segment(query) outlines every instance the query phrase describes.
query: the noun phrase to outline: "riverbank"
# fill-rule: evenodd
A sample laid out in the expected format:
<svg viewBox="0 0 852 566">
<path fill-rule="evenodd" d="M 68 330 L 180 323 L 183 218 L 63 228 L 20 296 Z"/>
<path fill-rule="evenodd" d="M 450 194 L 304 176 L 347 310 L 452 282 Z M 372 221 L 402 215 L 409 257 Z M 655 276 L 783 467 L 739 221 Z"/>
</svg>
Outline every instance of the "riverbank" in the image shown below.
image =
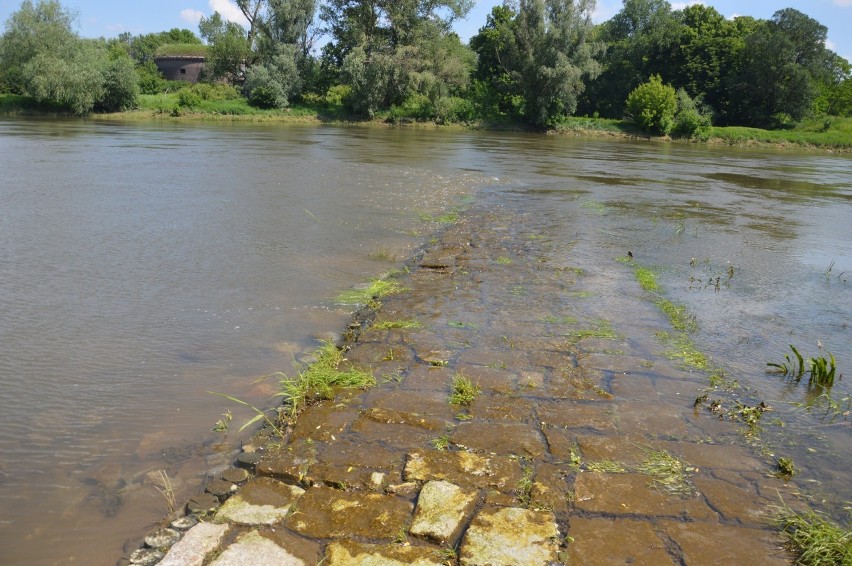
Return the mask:
<svg viewBox="0 0 852 566">
<path fill-rule="evenodd" d="M 396 119 L 384 115 L 368 120 L 348 116 L 341 108 L 322 105 L 304 106 L 296 105 L 285 110 L 252 108 L 244 100 L 202 101 L 198 107 L 186 107 L 179 105 L 176 94 L 144 95 L 139 109 L 115 113 L 93 114 L 89 118 L 99 120 L 162 120 L 303 124 L 323 124 L 340 126 L 405 127 L 457 130 L 516 131 L 540 132 L 522 124 L 507 122 L 478 122 L 441 124 L 410 119 Z M 852 151 L 852 118 L 816 118 L 803 122 L 793 129 L 781 130 L 768 130 L 740 127 L 713 127 L 707 140 L 694 140 L 650 135 L 639 130 L 628 121 L 599 118 L 567 117 L 558 127 L 545 133 L 559 135 L 577 135 L 672 143 L 723 145 L 734 147 L 764 147 L 780 149 L 813 150 L 847 153 Z M 0 116 L 73 117 L 57 105 L 35 103 L 26 97 L 0 94 Z"/>
<path fill-rule="evenodd" d="M 666 331 L 668 322 L 642 294 L 630 267 L 613 262 L 580 263 L 570 250 L 553 246 L 536 217 L 518 208 L 481 204 L 468 211 L 419 255 L 409 271 L 394 278 L 398 288 L 352 320 L 344 367 L 370 372 L 377 384 L 367 390 L 349 389 L 304 409 L 293 424 L 248 448 L 233 467 L 208 480 L 206 494 L 194 498 L 187 507 L 201 522 L 185 518 L 150 542 L 133 562 L 170 565 L 268 563 L 345 565 L 367 562 L 393 564 L 712 563 L 792 564 L 771 521 L 772 509 L 782 499 L 795 505 L 797 487 L 770 474 L 770 465 L 746 446 L 736 424 L 694 407 L 693 401 L 707 386 L 707 375 L 683 368 L 659 353 L 653 330 Z M 607 312 L 620 312 L 618 320 L 608 320 L 593 295 L 606 295 Z"/>
</svg>

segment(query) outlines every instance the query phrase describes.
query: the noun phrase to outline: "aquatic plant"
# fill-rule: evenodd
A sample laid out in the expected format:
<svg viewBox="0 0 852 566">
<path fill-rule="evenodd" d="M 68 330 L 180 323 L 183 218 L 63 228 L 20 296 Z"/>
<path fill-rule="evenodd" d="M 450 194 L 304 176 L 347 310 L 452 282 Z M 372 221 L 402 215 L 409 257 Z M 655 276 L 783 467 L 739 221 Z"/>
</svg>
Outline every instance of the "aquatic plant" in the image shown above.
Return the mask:
<svg viewBox="0 0 852 566">
<path fill-rule="evenodd" d="M 610 339 L 614 340 L 619 338 L 618 334 L 613 331 L 610 321 L 603 319 L 588 321 L 592 324 L 590 327 L 583 329 L 579 329 L 566 335 L 577 340 L 585 338 L 595 338 Z"/>
<path fill-rule="evenodd" d="M 372 328 L 377 330 L 400 329 L 416 329 L 422 327 L 422 323 L 414 319 L 402 319 L 400 320 L 390 320 L 378 322 L 372 325 Z"/>
<path fill-rule="evenodd" d="M 432 439 L 431 443 L 435 449 L 442 451 L 447 449 L 451 445 L 449 433 L 445 433 L 440 436 L 434 439 Z"/>
<path fill-rule="evenodd" d="M 610 460 L 599 460 L 601 461 L 589 462 L 586 463 L 585 468 L 589 471 L 603 473 L 623 473 L 627 471 L 623 464 Z"/>
<path fill-rule="evenodd" d="M 531 501 L 531 497 L 533 482 L 534 468 L 530 465 L 522 463 L 522 475 L 518 482 L 515 492 L 519 503 L 524 507 L 528 507 Z"/>
<path fill-rule="evenodd" d="M 780 457 L 776 459 L 774 475 L 788 480 L 798 473 L 798 470 L 796 469 L 792 459 L 784 457 Z"/>
<path fill-rule="evenodd" d="M 829 387 L 833 385 L 836 374 L 836 361 L 833 355 L 828 351 L 828 359 L 821 355 L 814 357 L 810 357 L 806 368 L 805 359 L 791 343 L 790 347 L 794 355 L 792 359 L 789 354 L 785 355 L 785 362 L 779 363 L 767 363 L 767 367 L 772 368 L 768 371 L 791 377 L 797 381 L 801 380 L 805 373 L 810 373 L 809 384 Z"/>
<path fill-rule="evenodd" d="M 508 265 L 512 263 L 512 262 L 511 258 L 504 256 L 500 256 L 496 259 L 496 263 L 504 265 Z"/>
<path fill-rule="evenodd" d="M 641 473 L 651 476 L 651 486 L 661 491 L 686 497 L 692 495 L 695 490 L 689 479 L 688 473 L 694 472 L 694 468 L 690 467 L 665 450 L 651 450 L 647 451 L 645 461 L 636 469 Z"/>
<path fill-rule="evenodd" d="M 380 248 L 375 251 L 368 254 L 368 258 L 375 261 L 383 261 L 392 263 L 397 260 L 396 255 L 388 248 Z"/>
<path fill-rule="evenodd" d="M 481 391 L 480 387 L 461 374 L 456 374 L 453 379 L 452 390 L 449 399 L 450 404 L 469 406 L 475 399 Z"/>
<path fill-rule="evenodd" d="M 212 429 L 211 428 L 212 432 L 222 432 L 227 433 L 229 429 L 230 423 L 233 417 L 229 408 L 225 411 L 227 412 L 222 415 L 222 418 L 217 421 Z"/>
<path fill-rule="evenodd" d="M 639 283 L 642 289 L 647 292 L 656 292 L 660 290 L 660 286 L 657 280 L 657 276 L 655 271 L 651 269 L 643 267 L 636 267 L 634 272 L 636 279 Z"/>
<path fill-rule="evenodd" d="M 373 301 L 389 295 L 401 292 L 405 289 L 400 284 L 389 276 L 372 280 L 368 285 L 362 288 L 348 290 L 343 292 L 337 297 L 335 302 L 344 305 L 351 305 L 368 304 Z"/>
<path fill-rule="evenodd" d="M 162 485 L 153 484 L 153 487 L 162 495 L 166 502 L 170 514 L 175 511 L 177 506 L 176 502 L 176 498 L 169 476 L 165 470 L 158 470 L 158 475 Z"/>
<path fill-rule="evenodd" d="M 787 539 L 788 545 L 798 556 L 796 564 L 815 566 L 832 566 L 839 565 L 846 566 L 852 563 L 852 531 L 845 529 L 821 515 L 811 510 L 802 514 L 797 513 L 783 503 L 777 509 L 775 522 Z"/>
</svg>

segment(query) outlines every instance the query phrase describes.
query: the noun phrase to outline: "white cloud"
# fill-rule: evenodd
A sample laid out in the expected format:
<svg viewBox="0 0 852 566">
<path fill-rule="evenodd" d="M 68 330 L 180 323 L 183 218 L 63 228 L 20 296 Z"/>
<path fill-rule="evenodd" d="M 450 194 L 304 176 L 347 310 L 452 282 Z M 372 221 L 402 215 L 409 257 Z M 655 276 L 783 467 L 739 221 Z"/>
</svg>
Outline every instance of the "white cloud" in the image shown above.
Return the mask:
<svg viewBox="0 0 852 566">
<path fill-rule="evenodd" d="M 248 22 L 236 4 L 230 0 L 209 0 L 209 5 L 212 12 L 219 12 L 223 19 L 237 23 L 244 26 L 248 26 Z"/>
<path fill-rule="evenodd" d="M 201 19 L 204 15 L 202 11 L 191 9 L 185 9 L 180 12 L 180 16 L 182 20 L 190 24 L 197 25 Z"/>
<path fill-rule="evenodd" d="M 682 10 L 692 5 L 698 4 L 703 5 L 704 3 L 699 0 L 692 0 L 684 2 L 672 2 L 671 5 L 672 10 Z"/>
<path fill-rule="evenodd" d="M 830 50 L 832 51 L 836 51 L 837 47 L 835 43 L 832 41 L 828 39 L 826 39 L 825 43 L 825 47 Z"/>
<path fill-rule="evenodd" d="M 852 6 L 852 0 L 834 0 L 834 4 L 841 7 L 848 7 Z"/>
</svg>

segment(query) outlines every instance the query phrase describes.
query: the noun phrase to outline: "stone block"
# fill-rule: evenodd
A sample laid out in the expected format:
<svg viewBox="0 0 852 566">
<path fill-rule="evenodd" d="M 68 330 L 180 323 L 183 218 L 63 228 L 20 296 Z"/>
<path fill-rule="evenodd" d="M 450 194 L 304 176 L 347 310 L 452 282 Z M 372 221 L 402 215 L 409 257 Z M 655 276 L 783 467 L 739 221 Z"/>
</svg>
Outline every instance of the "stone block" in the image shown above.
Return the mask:
<svg viewBox="0 0 852 566">
<path fill-rule="evenodd" d="M 159 564 L 163 566 L 201 566 L 209 554 L 217 550 L 230 526 L 211 523 L 200 523 L 187 532 L 185 536 L 173 546 Z"/>
<path fill-rule="evenodd" d="M 391 540 L 395 539 L 401 530 L 406 528 L 410 520 L 413 504 L 396 496 L 371 493 L 344 492 L 326 487 L 314 487 L 307 490 L 299 502 L 299 513 L 291 516 L 287 523 L 290 528 L 305 536 L 315 538 L 343 538 L 349 536 Z"/>
<path fill-rule="evenodd" d="M 460 562 L 463 566 L 508 566 L 512 565 L 523 566 L 547 565 L 557 560 L 559 534 L 554 515 L 550 513 L 518 508 L 503 508 L 499 509 L 484 509 L 475 516 L 461 543 Z"/>
<path fill-rule="evenodd" d="M 428 482 L 424 485 L 419 494 L 412 524 L 408 532 L 414 535 L 429 538 L 441 544 L 455 545 L 463 527 L 470 515 L 477 499 L 477 492 L 472 490 L 465 490 L 449 482 L 437 480 Z"/>
<path fill-rule="evenodd" d="M 303 489 L 266 477 L 258 477 L 250 481 L 235 495 L 228 499 L 216 513 L 214 520 L 220 523 L 228 522 L 245 525 L 271 525 L 281 521 L 287 516 L 291 507 L 304 493 Z"/>
</svg>

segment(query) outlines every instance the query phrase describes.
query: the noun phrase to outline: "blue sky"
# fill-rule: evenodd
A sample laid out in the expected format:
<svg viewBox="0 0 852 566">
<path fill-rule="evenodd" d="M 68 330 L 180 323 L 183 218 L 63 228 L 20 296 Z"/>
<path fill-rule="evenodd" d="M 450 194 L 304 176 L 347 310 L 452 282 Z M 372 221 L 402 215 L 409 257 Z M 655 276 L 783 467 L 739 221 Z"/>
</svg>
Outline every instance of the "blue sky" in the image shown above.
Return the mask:
<svg viewBox="0 0 852 566">
<path fill-rule="evenodd" d="M 144 2 L 125 0 L 62 0 L 63 5 L 77 10 L 79 15 L 79 32 L 86 37 L 113 37 L 125 31 L 135 34 L 163 31 L 176 27 L 190 29 L 197 32 L 197 21 L 203 15 L 211 15 L 215 9 L 225 16 L 237 20 L 241 15 L 232 0 L 148 0 Z M 777 10 L 789 7 L 797 9 L 816 19 L 828 27 L 828 47 L 852 62 L 852 0 L 704 0 L 700 2 L 671 2 L 674 8 L 693 3 L 702 3 L 715 8 L 725 16 L 746 15 L 767 19 Z M 492 6 L 499 4 L 503 0 L 487 0 L 476 2 L 466 21 L 456 24 L 456 30 L 465 41 L 483 25 Z M 600 22 L 612 17 L 621 7 L 621 0 L 598 0 L 595 21 Z M 0 0 L 0 22 L 4 22 L 20 6 L 20 0 Z"/>
</svg>

